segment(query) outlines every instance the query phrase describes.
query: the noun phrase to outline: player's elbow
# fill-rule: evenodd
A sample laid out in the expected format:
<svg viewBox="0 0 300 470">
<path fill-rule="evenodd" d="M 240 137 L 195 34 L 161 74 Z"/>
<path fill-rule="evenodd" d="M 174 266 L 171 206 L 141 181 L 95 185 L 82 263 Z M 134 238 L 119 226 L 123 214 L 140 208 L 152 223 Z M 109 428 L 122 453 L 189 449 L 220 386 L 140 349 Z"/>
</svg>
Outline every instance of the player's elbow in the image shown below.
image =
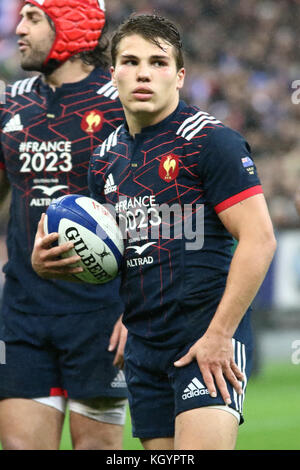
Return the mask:
<svg viewBox="0 0 300 470">
<path fill-rule="evenodd" d="M 261 250 L 265 257 L 267 259 L 271 261 L 273 258 L 277 248 L 277 243 L 276 238 L 274 232 L 272 228 L 268 228 L 264 230 L 261 230 L 259 234 L 259 238 L 258 242 L 260 246 Z"/>
</svg>

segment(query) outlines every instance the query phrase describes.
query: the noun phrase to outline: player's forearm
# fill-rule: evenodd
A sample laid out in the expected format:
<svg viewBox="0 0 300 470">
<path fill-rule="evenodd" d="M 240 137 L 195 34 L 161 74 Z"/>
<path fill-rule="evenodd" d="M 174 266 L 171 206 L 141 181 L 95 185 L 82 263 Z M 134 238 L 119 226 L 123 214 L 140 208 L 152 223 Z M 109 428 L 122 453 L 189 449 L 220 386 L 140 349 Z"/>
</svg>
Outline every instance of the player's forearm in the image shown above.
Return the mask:
<svg viewBox="0 0 300 470">
<path fill-rule="evenodd" d="M 217 333 L 231 338 L 255 296 L 265 277 L 273 257 L 276 247 L 276 241 L 271 234 L 267 239 L 257 241 L 257 239 L 243 240 L 239 242 L 233 257 L 228 276 L 225 291 L 213 318 L 209 326 L 208 331 Z"/>
</svg>

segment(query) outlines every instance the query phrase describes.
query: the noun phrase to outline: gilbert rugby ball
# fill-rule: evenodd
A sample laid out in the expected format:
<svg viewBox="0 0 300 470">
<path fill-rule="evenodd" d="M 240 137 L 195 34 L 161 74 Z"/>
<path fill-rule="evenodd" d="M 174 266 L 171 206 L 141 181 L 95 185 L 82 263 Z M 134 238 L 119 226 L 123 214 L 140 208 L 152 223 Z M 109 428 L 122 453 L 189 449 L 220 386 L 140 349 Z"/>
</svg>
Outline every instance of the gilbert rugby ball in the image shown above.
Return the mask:
<svg viewBox="0 0 300 470">
<path fill-rule="evenodd" d="M 82 258 L 76 266 L 80 266 L 85 270 L 81 273 L 75 274 L 76 277 L 85 282 L 95 284 L 101 284 L 113 280 L 117 275 L 119 271 L 124 251 L 124 245 L 121 232 L 112 214 L 102 205 L 96 201 L 88 197 L 76 194 L 63 196 L 53 201 L 47 209 L 44 225 L 44 230 L 46 234 L 56 232 L 59 234 L 58 243 L 60 245 L 70 241 L 74 242 L 74 247 L 63 256 L 68 257 L 77 254 Z"/>
</svg>

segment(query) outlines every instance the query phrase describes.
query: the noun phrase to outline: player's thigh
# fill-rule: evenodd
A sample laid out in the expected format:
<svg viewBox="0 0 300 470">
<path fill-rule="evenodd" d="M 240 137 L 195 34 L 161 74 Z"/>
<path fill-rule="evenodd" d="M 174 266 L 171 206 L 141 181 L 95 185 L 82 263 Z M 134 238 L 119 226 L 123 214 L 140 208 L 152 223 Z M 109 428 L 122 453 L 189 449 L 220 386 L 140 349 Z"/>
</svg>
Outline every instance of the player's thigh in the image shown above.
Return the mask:
<svg viewBox="0 0 300 470">
<path fill-rule="evenodd" d="M 64 419 L 64 414 L 55 408 L 42 404 L 30 399 L 20 399 L 10 398 L 0 400 L 0 438 L 3 448 L 7 450 L 54 450 L 59 448 L 63 423 Z"/>
<path fill-rule="evenodd" d="M 98 398 L 79 400 L 69 400 L 70 418 L 70 427 L 73 445 L 74 449 L 81 450 L 121 450 L 123 446 L 123 429 L 126 417 L 126 410 L 127 400 L 125 399 L 106 397 L 98 397 Z"/>
<path fill-rule="evenodd" d="M 151 446 L 150 442 L 160 445 L 161 439 L 168 441 L 174 437 L 174 393 L 169 381 L 163 362 L 166 361 L 166 351 L 162 352 L 148 344 L 145 344 L 138 338 L 129 333 L 126 345 L 125 354 L 125 373 L 128 390 L 128 398 L 131 417 L 132 433 L 133 437 L 139 438 L 145 447 Z"/>
<path fill-rule="evenodd" d="M 175 450 L 232 450 L 235 448 L 239 424 L 238 419 L 232 413 L 225 410 L 209 407 L 202 407 L 183 412 L 176 417 L 175 426 Z"/>
</svg>

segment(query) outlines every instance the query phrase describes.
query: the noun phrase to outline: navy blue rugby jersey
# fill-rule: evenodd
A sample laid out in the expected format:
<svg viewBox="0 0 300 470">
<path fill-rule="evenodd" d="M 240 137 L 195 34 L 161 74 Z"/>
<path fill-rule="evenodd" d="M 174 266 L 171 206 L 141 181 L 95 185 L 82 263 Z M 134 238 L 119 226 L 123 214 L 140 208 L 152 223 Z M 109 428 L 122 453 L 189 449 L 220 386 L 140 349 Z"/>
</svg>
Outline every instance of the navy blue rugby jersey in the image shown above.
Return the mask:
<svg viewBox="0 0 300 470">
<path fill-rule="evenodd" d="M 125 301 L 124 323 L 132 333 L 160 344 L 170 345 L 195 339 L 206 330 L 223 293 L 232 256 L 233 239 L 219 219 L 218 213 L 247 198 L 263 191 L 250 152 L 250 148 L 241 135 L 225 126 L 220 121 L 197 108 L 188 106 L 181 101 L 176 111 L 160 123 L 144 129 L 132 139 L 125 125 L 121 125 L 96 151 L 91 160 L 89 175 L 89 185 L 92 197 L 106 203 L 119 219 L 124 235 L 126 247 L 121 291 Z M 245 319 L 243 330 L 247 331 Z"/>
<path fill-rule="evenodd" d="M 123 112 L 116 89 L 112 85 L 107 73 L 97 67 L 88 77 L 77 83 L 65 84 L 54 91 L 38 76 L 19 81 L 8 88 L 5 105 L 0 105 L 0 140 L 0 168 L 5 169 L 12 189 L 12 201 L 7 240 L 9 260 L 4 269 L 6 276 L 5 296 L 4 301 L 20 311 L 41 314 L 63 314 L 93 311 L 99 308 L 109 308 L 118 306 L 118 281 L 99 286 L 67 282 L 55 280 L 45 281 L 38 277 L 32 269 L 30 259 L 38 222 L 52 200 L 69 193 L 89 195 L 87 179 L 89 160 L 93 152 L 123 121 Z"/>
</svg>

